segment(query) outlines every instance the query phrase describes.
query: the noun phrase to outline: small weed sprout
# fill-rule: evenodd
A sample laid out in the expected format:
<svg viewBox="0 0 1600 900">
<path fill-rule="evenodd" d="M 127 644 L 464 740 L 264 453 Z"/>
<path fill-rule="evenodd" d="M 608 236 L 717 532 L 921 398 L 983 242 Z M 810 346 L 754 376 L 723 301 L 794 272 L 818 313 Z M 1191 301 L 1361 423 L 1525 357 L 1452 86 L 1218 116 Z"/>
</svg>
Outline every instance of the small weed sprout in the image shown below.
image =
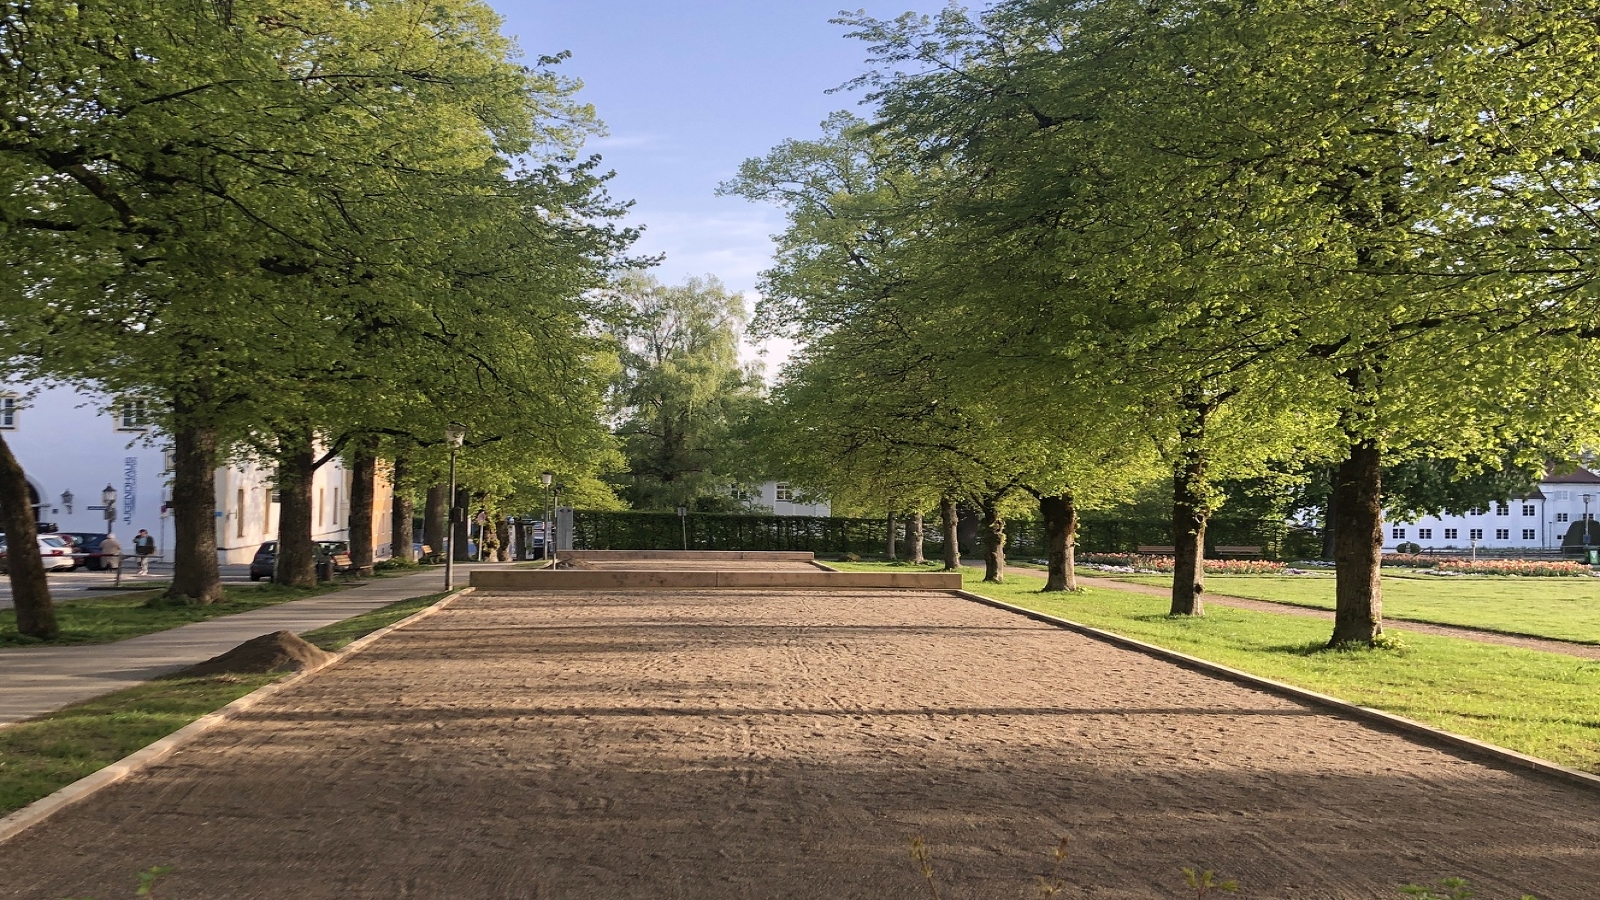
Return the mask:
<svg viewBox="0 0 1600 900">
<path fill-rule="evenodd" d="M 1464 878 L 1451 877 L 1443 879 L 1431 886 L 1410 885 L 1401 889 L 1401 893 L 1416 900 L 1469 900 L 1477 895 L 1470 888 L 1470 883 Z M 1537 898 L 1524 894 L 1519 900 L 1537 900 Z"/>
<path fill-rule="evenodd" d="M 1213 891 L 1236 892 L 1239 886 L 1236 881 L 1229 879 L 1219 879 L 1212 870 L 1199 871 L 1188 866 L 1181 869 L 1188 886 L 1193 892 L 1197 900 L 1202 900 Z"/>
<path fill-rule="evenodd" d="M 910 843 L 910 856 L 917 863 L 920 873 L 927 884 L 934 900 L 941 900 L 931 862 L 931 854 L 923 836 L 919 834 L 912 837 Z"/>
<path fill-rule="evenodd" d="M 1053 897 L 1060 893 L 1066 885 L 1064 880 L 1060 876 L 1060 871 L 1069 854 L 1069 844 L 1070 836 L 1063 835 L 1054 852 L 1054 862 L 1050 873 L 1046 875 L 1036 876 L 1038 880 L 1039 896 L 1043 898 Z"/>
</svg>

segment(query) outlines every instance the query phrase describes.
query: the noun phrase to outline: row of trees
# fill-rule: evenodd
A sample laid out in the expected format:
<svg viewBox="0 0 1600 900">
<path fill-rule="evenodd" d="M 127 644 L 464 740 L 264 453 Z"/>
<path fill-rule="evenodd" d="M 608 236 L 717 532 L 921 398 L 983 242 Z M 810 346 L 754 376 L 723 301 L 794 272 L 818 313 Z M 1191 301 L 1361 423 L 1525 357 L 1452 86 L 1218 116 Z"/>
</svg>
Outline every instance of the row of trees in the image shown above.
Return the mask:
<svg viewBox="0 0 1600 900">
<path fill-rule="evenodd" d="M 46 378 L 92 384 L 117 396 L 145 398 L 172 444 L 176 564 L 170 597 L 206 604 L 221 597 L 213 523 L 213 471 L 231 453 L 258 454 L 276 468 L 281 500 L 279 580 L 295 585 L 314 580 L 310 482 L 314 468 L 342 454 L 354 469 L 350 541 L 355 555 L 371 555 L 371 483 L 379 459 L 389 460 L 402 498 L 425 484 L 435 521 L 442 518 L 446 425 L 465 425 L 464 479 L 480 493 L 507 497 L 551 468 L 581 492 L 618 459 L 599 413 L 616 364 L 611 342 L 596 329 L 595 290 L 608 282 L 634 235 L 612 224 L 619 213 L 593 160 L 574 155 L 597 121 L 550 57 L 520 66 L 492 11 L 479 0 L 376 0 L 360 3 L 151 0 L 6 0 L 0 3 L 0 284 L 0 356 L 11 380 Z M 21 632 L 49 638 L 56 630 L 42 571 L 28 553 L 34 530 L 21 471 L 0 442 L 0 494 Z M 396 502 L 396 555 L 411 553 L 411 504 Z"/>
<path fill-rule="evenodd" d="M 874 106 L 870 120 L 837 114 L 816 140 L 788 142 L 745 166 L 725 191 L 784 206 L 790 218 L 757 320 L 806 343 L 773 395 L 772 454 L 802 480 L 832 493 L 909 511 L 966 501 L 982 510 L 990 578 L 1000 578 L 1006 505 L 1033 501 L 1051 534 L 1051 589 L 1070 588 L 1074 513 L 1157 469 L 1170 477 L 1177 564 L 1171 612 L 1201 615 L 1204 532 L 1224 481 L 1293 470 L 1326 472 L 1338 582 L 1333 644 L 1372 643 L 1383 631 L 1378 572 L 1385 473 L 1420 460 L 1446 460 L 1457 475 L 1535 469 L 1593 439 L 1597 207 L 1600 203 L 1600 102 L 1593 77 L 1600 5 L 1590 2 L 1215 0 L 1002 0 L 978 15 L 952 8 L 935 18 L 843 19 L 872 46 L 876 69 L 860 80 Z"/>
</svg>

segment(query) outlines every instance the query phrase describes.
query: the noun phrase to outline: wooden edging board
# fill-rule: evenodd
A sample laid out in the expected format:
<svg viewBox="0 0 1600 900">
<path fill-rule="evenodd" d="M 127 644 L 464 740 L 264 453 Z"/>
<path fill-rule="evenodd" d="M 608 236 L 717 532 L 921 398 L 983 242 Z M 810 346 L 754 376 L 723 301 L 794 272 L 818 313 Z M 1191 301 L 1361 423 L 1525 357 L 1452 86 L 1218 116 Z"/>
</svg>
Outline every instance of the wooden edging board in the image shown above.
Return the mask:
<svg viewBox="0 0 1600 900">
<path fill-rule="evenodd" d="M 242 712 L 308 678 L 336 667 L 393 631 L 437 613 L 459 597 L 472 592 L 474 588 L 466 587 L 455 591 L 438 602 L 408 617 L 354 641 L 321 666 L 304 670 L 260 688 L 196 720 L 134 753 L 5 816 L 0 818 L 0 844 L 52 815 L 135 773 L 164 759 L 186 743 Z"/>
<path fill-rule="evenodd" d="M 959 573 L 930 573 L 802 571 L 631 570 L 481 570 L 470 573 L 470 584 L 477 589 L 510 592 L 531 592 L 577 590 L 692 590 L 725 589 L 777 590 L 882 589 L 940 591 L 958 589 L 961 584 Z"/>
<path fill-rule="evenodd" d="M 1010 612 L 1101 641 L 1172 662 L 1178 665 L 1311 705 L 1324 707 L 1410 737 L 1419 737 L 1429 742 L 1495 760 L 1510 767 L 1530 770 L 1593 790 L 1600 790 L 1600 777 L 1379 710 L 1363 706 L 1117 634 L 963 590 L 950 592 L 964 599 Z"/>
<path fill-rule="evenodd" d="M 808 562 L 814 559 L 814 553 L 810 551 L 724 551 L 702 550 L 563 550 L 557 552 L 558 559 L 603 561 L 612 560 L 742 561 Z"/>
</svg>

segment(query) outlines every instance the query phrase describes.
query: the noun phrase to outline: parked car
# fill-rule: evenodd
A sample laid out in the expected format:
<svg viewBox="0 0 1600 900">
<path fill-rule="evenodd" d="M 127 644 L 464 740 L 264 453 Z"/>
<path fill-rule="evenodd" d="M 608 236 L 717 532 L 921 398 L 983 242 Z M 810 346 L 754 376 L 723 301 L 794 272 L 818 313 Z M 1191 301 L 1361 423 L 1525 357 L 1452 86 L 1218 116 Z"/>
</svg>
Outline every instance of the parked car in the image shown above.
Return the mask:
<svg viewBox="0 0 1600 900">
<path fill-rule="evenodd" d="M 54 534 L 38 536 L 37 541 L 42 562 L 46 571 L 72 570 L 76 565 L 72 555 L 71 542 Z M 8 545 L 0 535 L 0 574 L 9 574 L 8 561 Z"/>
<path fill-rule="evenodd" d="M 260 545 L 249 566 L 249 577 L 253 582 L 272 577 L 275 569 L 277 541 L 268 541 Z M 333 556 L 339 554 L 349 554 L 349 544 L 345 541 L 317 541 L 316 562 L 320 564 L 326 562 Z"/>
<path fill-rule="evenodd" d="M 106 568 L 100 546 L 109 535 L 105 533 L 73 532 L 58 532 L 57 536 L 73 540 L 73 555 L 76 563 L 90 570 L 100 570 Z"/>
</svg>

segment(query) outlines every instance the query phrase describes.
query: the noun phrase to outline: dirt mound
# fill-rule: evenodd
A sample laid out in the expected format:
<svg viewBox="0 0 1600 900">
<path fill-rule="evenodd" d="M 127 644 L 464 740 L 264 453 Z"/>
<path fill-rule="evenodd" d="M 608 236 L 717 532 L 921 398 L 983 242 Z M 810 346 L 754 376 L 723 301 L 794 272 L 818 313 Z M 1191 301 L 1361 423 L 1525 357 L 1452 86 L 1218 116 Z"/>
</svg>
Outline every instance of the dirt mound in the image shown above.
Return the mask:
<svg viewBox="0 0 1600 900">
<path fill-rule="evenodd" d="M 334 658 L 334 654 L 322 650 L 289 631 L 277 631 L 248 641 L 225 653 L 184 670 L 181 674 L 192 676 L 232 673 L 238 674 L 299 671 L 320 666 Z"/>
<path fill-rule="evenodd" d="M 591 570 L 595 568 L 594 564 L 581 560 L 571 560 L 559 557 L 557 557 L 555 568 L 563 570 L 571 569 L 584 570 Z"/>
</svg>

